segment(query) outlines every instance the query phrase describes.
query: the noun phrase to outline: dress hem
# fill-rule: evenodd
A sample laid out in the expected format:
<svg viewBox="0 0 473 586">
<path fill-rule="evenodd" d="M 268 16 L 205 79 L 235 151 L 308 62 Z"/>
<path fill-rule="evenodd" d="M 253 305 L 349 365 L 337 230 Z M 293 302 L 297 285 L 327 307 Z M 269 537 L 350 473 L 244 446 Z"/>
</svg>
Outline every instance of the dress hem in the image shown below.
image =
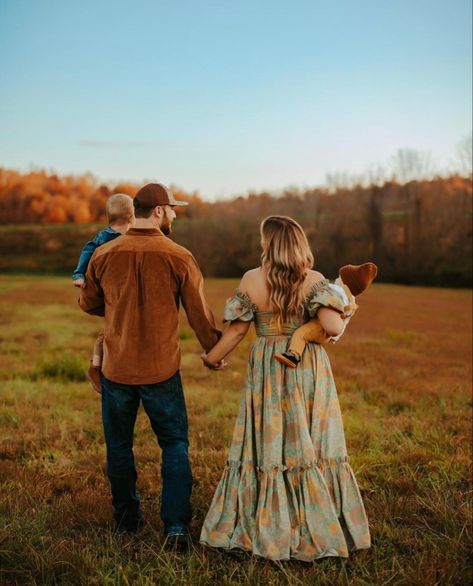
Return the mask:
<svg viewBox="0 0 473 586">
<path fill-rule="evenodd" d="M 325 551 L 315 557 L 307 558 L 295 555 L 276 557 L 268 557 L 267 555 L 256 553 L 251 549 L 240 546 L 233 546 L 229 547 L 214 545 L 204 540 L 200 540 L 199 543 L 204 546 L 208 547 L 215 550 L 221 550 L 227 553 L 237 551 L 241 551 L 252 556 L 273 561 L 286 561 L 295 560 L 309 563 L 328 557 L 336 557 L 346 559 L 348 559 L 350 555 L 358 551 L 370 549 L 371 545 L 356 547 L 349 550 L 348 554 L 344 554 L 327 551 Z"/>
<path fill-rule="evenodd" d="M 312 555 L 319 539 L 329 546 L 325 551 L 332 551 L 335 557 L 348 557 L 348 552 L 370 547 L 368 524 L 361 497 L 353 472 L 348 462 L 348 456 L 320 458 L 294 466 L 276 464 L 260 467 L 250 460 L 244 461 L 228 460 L 216 491 L 210 510 L 216 512 L 207 516 L 201 531 L 201 542 L 210 546 L 229 550 L 237 548 L 272 559 L 271 555 L 256 552 L 243 546 L 255 546 L 258 550 L 261 537 L 253 532 L 257 524 L 273 528 L 264 530 L 264 538 L 268 543 L 277 542 L 282 527 L 287 526 L 292 534 L 295 530 L 299 535 L 289 546 L 295 551 L 300 548 L 299 538 L 305 555 L 283 555 L 279 559 L 304 559 L 307 554 L 306 547 L 312 551 L 307 560 L 325 557 L 330 554 Z M 315 537 L 315 526 L 320 537 Z M 229 516 L 225 511 L 234 511 Z"/>
</svg>

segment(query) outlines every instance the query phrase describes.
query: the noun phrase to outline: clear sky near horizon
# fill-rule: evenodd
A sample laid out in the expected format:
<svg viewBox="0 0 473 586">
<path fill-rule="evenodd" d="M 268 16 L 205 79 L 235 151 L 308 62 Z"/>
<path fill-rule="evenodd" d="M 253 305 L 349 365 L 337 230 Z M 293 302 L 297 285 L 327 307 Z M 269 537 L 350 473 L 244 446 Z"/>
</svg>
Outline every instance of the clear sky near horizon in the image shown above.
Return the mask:
<svg viewBox="0 0 473 586">
<path fill-rule="evenodd" d="M 256 190 L 323 185 L 327 173 L 344 172 L 359 174 L 376 164 L 387 166 L 398 148 L 411 148 L 429 152 L 440 171 L 454 164 L 457 143 L 472 132 L 471 0 L 271 0 L 236 1 L 82 0 L 0 0 L 0 166 L 26 171 L 33 165 L 66 174 L 91 172 L 101 180 L 110 182 L 156 180 L 199 191 L 203 198 L 214 199 Z"/>
</svg>

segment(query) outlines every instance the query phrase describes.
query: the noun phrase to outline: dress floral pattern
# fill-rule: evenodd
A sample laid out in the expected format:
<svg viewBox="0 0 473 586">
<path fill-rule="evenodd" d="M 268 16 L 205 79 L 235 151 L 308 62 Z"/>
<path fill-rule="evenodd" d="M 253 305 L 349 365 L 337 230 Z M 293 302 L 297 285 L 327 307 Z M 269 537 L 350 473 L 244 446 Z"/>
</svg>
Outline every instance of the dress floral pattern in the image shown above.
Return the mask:
<svg viewBox="0 0 473 586">
<path fill-rule="evenodd" d="M 309 561 L 327 556 L 347 557 L 350 550 L 370 548 L 370 532 L 362 499 L 347 454 L 341 412 L 328 356 L 321 345 L 308 343 L 297 368 L 285 368 L 273 356 L 285 351 L 293 331 L 322 307 L 330 307 L 343 313 L 343 301 L 325 279 L 314 286 L 305 302 L 306 310 L 304 318 L 286 322 L 281 333 L 277 331 L 272 319 L 272 313 L 258 310 L 249 297 L 238 290 L 226 303 L 224 312 L 225 320 L 254 321 L 258 338 L 251 347 L 247 375 L 227 462 L 202 529 L 200 541 L 210 546 L 227 549 L 239 548 L 273 560 L 286 560 L 292 558 Z"/>
</svg>

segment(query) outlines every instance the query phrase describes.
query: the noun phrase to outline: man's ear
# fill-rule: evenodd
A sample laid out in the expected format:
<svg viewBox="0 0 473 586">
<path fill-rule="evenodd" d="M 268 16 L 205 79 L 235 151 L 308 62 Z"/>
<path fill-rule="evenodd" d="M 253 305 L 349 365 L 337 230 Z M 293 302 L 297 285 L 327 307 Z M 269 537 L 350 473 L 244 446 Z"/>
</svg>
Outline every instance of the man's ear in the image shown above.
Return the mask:
<svg viewBox="0 0 473 586">
<path fill-rule="evenodd" d="M 159 220 L 163 214 L 163 208 L 160 206 L 156 206 L 154 209 L 154 214 Z"/>
</svg>

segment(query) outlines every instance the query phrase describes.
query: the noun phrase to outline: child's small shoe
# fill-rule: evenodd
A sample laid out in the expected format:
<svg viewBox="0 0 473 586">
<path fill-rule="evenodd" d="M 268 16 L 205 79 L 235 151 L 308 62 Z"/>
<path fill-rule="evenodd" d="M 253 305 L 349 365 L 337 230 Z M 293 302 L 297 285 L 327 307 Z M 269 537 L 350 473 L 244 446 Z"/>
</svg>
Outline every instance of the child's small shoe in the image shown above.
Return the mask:
<svg viewBox="0 0 473 586">
<path fill-rule="evenodd" d="M 86 373 L 86 377 L 89 381 L 94 389 L 97 393 L 101 394 L 101 377 L 100 379 L 101 367 L 99 366 L 94 366 L 92 360 Z"/>
<path fill-rule="evenodd" d="M 300 361 L 300 358 L 294 353 L 289 351 L 281 354 L 275 354 L 275 358 L 281 363 L 292 368 L 296 368 Z"/>
</svg>

